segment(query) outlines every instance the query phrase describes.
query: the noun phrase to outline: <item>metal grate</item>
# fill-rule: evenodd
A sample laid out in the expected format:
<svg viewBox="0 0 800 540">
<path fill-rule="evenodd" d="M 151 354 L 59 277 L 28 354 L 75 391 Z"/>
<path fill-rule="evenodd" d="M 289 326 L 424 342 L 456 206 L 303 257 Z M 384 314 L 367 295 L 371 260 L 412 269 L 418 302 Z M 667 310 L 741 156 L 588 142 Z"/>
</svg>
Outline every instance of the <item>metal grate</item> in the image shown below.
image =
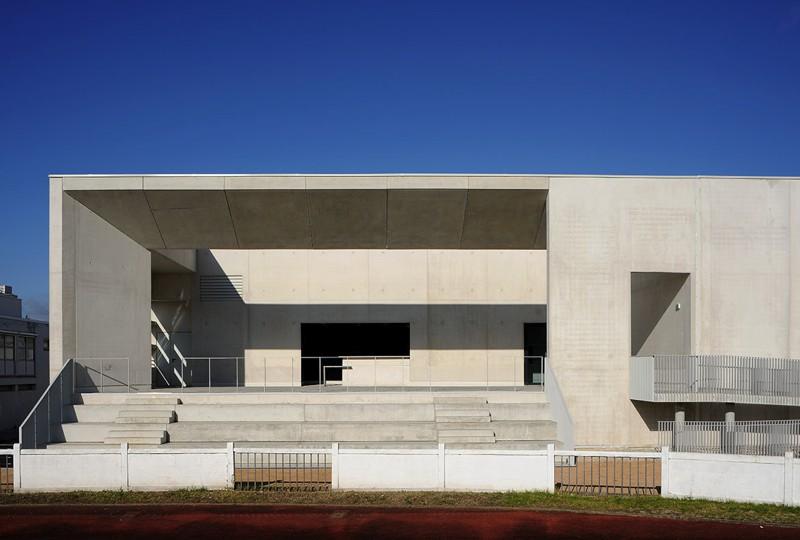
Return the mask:
<svg viewBox="0 0 800 540">
<path fill-rule="evenodd" d="M 556 491 L 569 493 L 591 495 L 659 495 L 661 490 L 661 471 L 660 458 L 652 456 L 589 455 L 581 454 L 563 454 L 555 456 L 555 485 Z"/>
<path fill-rule="evenodd" d="M 241 300 L 243 296 L 244 279 L 242 275 L 200 275 L 200 301 L 209 301 Z"/>
<path fill-rule="evenodd" d="M 685 452 L 735 454 L 765 456 L 781 456 L 790 451 L 800 454 L 800 420 L 765 420 L 761 421 L 738 421 L 728 423 L 724 421 L 686 421 L 677 423 L 673 421 L 658 421 L 660 445 L 669 447 L 672 451 Z"/>
<path fill-rule="evenodd" d="M 234 459 L 234 489 L 243 490 L 302 491 L 331 491 L 332 468 L 330 452 L 321 450 L 295 451 L 236 451 Z"/>
<path fill-rule="evenodd" d="M 13 455 L 10 453 L 2 453 L 0 456 L 0 493 L 7 493 L 13 491 Z"/>
</svg>

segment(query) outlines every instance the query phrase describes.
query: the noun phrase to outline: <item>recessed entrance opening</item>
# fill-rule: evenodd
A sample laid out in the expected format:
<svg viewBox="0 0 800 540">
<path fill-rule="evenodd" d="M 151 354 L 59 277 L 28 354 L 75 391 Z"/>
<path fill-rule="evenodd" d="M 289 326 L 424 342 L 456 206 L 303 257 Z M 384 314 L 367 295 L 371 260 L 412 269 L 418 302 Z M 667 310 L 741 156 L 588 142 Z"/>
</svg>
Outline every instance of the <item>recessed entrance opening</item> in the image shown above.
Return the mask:
<svg viewBox="0 0 800 540">
<path fill-rule="evenodd" d="M 410 323 L 302 323 L 301 328 L 301 380 L 303 385 L 320 384 L 324 381 L 342 381 L 342 376 L 342 363 L 342 357 L 394 357 L 410 355 Z"/>
<path fill-rule="evenodd" d="M 547 330 L 546 323 L 524 323 L 524 385 L 543 385 L 544 359 L 547 354 Z"/>
</svg>

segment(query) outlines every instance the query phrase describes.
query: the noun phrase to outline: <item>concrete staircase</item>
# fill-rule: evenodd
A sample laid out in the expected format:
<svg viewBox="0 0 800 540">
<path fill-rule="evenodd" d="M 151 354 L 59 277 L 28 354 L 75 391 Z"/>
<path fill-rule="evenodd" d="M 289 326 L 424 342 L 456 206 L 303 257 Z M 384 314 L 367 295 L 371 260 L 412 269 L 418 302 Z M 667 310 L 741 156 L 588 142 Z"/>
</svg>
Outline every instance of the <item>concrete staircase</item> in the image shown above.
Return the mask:
<svg viewBox="0 0 800 540">
<path fill-rule="evenodd" d="M 434 407 L 438 441 L 448 444 L 459 443 L 496 443 L 495 434 L 491 427 L 491 415 L 487 399 L 482 397 L 440 397 L 434 399 Z"/>
<path fill-rule="evenodd" d="M 375 392 L 319 393 L 291 392 L 187 393 L 83 394 L 76 396 L 77 404 L 64 407 L 64 420 L 55 442 L 74 444 L 133 444 L 156 445 L 165 443 L 197 447 L 203 445 L 220 446 L 226 443 L 295 447 L 324 447 L 333 442 L 356 447 L 430 447 L 442 442 L 456 447 L 475 448 L 539 449 L 556 440 L 556 426 L 544 394 L 539 392 L 487 391 L 459 391 L 430 392 Z"/>
</svg>

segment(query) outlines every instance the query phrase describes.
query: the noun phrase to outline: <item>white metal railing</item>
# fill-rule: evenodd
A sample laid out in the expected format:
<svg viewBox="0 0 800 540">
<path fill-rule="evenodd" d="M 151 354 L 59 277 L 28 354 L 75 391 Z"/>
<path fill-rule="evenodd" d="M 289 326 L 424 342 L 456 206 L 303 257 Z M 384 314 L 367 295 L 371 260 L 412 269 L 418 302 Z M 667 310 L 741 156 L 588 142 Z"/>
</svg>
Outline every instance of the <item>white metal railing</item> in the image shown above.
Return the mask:
<svg viewBox="0 0 800 540">
<path fill-rule="evenodd" d="M 135 391 L 135 385 L 132 379 L 131 365 L 129 357 L 81 357 L 73 359 L 73 390 L 78 393 L 101 392 L 128 392 Z"/>
<path fill-rule="evenodd" d="M 787 452 L 800 453 L 800 420 L 765 420 L 761 421 L 737 421 L 733 422 L 717 421 L 658 421 L 660 445 L 679 452 L 738 454 L 764 456 L 782 456 Z"/>
<path fill-rule="evenodd" d="M 207 356 L 184 357 L 172 360 L 166 367 L 174 377 L 174 385 L 186 391 L 193 389 L 206 391 L 245 390 L 335 391 L 368 391 L 393 390 L 406 391 L 462 389 L 467 388 L 544 390 L 548 375 L 546 357 L 538 356 L 487 356 L 483 358 L 475 358 L 459 373 L 445 372 L 429 357 L 416 360 L 409 356 L 328 356 L 272 357 L 246 361 L 242 356 L 219 357 Z"/>
<path fill-rule="evenodd" d="M 800 406 L 800 359 L 726 355 L 656 355 L 643 357 L 632 357 L 630 363 L 630 399 L 654 402 L 724 402 L 769 405 Z"/>
<path fill-rule="evenodd" d="M 0 493 L 12 492 L 14 488 L 14 450 L 10 449 L 0 449 Z"/>
<path fill-rule="evenodd" d="M 73 400 L 75 374 L 74 367 L 75 363 L 73 359 L 69 359 L 61 368 L 20 425 L 18 435 L 20 447 L 28 449 L 44 447 L 53 440 L 54 431 L 58 429 L 63 422 L 63 409 L 65 405 L 72 404 Z"/>
<path fill-rule="evenodd" d="M 661 452 L 619 452 L 597 451 L 554 451 L 554 482 L 556 491 L 588 495 L 659 495 L 661 491 Z"/>
</svg>

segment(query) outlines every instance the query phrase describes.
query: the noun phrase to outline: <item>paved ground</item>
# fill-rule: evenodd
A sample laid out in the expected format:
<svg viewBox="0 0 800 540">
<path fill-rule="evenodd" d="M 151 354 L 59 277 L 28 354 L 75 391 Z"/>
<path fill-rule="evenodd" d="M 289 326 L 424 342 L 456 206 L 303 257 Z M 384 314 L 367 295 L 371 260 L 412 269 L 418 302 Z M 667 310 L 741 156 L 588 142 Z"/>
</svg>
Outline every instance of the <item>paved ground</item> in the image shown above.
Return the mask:
<svg viewBox="0 0 800 540">
<path fill-rule="evenodd" d="M 0 538 L 7 540 L 20 538 L 29 539 L 105 538 L 122 539 L 145 538 L 149 540 L 187 538 L 194 540 L 233 538 L 289 538 L 293 540 L 331 536 L 368 539 L 475 538 L 505 539 L 510 538 L 585 539 L 667 539 L 700 538 L 707 540 L 737 538 L 781 540 L 800 537 L 800 529 L 652 518 L 517 510 L 426 509 L 355 507 L 212 505 L 149 506 L 120 505 L 114 506 L 0 506 Z"/>
</svg>

